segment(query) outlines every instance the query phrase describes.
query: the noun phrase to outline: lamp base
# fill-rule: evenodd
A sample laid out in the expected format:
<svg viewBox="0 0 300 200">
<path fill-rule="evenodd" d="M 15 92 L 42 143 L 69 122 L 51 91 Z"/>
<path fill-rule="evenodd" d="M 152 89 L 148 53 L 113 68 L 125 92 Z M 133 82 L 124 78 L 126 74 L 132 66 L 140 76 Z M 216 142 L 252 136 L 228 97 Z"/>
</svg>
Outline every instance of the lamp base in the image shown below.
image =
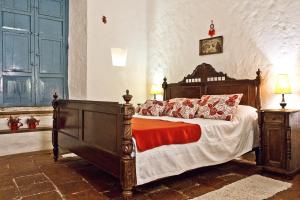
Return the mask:
<svg viewBox="0 0 300 200">
<path fill-rule="evenodd" d="M 281 102 L 280 105 L 282 108 L 283 109 L 285 109 L 285 106 L 288 104 L 284 102 Z"/>
<path fill-rule="evenodd" d="M 154 100 L 156 100 L 156 94 L 154 94 Z"/>
<path fill-rule="evenodd" d="M 285 106 L 288 104 L 285 102 L 284 95 L 283 93 L 282 95 L 282 103 L 281 101 L 280 106 L 283 108 L 281 109 L 285 109 Z"/>
</svg>

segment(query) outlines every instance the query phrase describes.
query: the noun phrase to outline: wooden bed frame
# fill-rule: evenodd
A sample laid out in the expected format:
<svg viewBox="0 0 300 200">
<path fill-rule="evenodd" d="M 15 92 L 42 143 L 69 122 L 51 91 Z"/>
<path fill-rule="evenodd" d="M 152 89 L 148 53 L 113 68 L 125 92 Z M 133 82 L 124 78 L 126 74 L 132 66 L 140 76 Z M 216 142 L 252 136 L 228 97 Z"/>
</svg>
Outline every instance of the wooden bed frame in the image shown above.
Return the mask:
<svg viewBox="0 0 300 200">
<path fill-rule="evenodd" d="M 128 90 L 123 97 L 126 103 L 122 104 L 115 102 L 104 102 L 73 100 L 60 100 L 56 94 L 53 95 L 54 99 L 52 103 L 54 108 L 53 117 L 53 127 L 52 136 L 54 160 L 58 160 L 59 147 L 66 149 L 72 152 L 94 164 L 101 169 L 114 176 L 119 178 L 122 188 L 122 195 L 123 199 L 132 199 L 132 190 L 136 183 L 135 159 L 132 155 L 133 147 L 131 127 L 131 120 L 134 113 L 134 107 L 129 103 L 132 98 Z M 211 65 L 204 63 L 196 67 L 193 73 L 187 76 L 181 81 L 177 83 L 168 84 L 165 77 L 162 86 L 164 90 L 164 100 L 179 97 L 199 98 L 205 94 L 221 94 L 244 93 L 241 104 L 253 106 L 260 110 L 261 105 L 260 94 L 260 87 L 261 73 L 258 69 L 256 79 L 250 80 L 249 79 L 239 80 L 234 79 L 221 72 L 217 72 Z M 255 148 L 257 164 L 260 164 L 260 148 Z"/>
</svg>

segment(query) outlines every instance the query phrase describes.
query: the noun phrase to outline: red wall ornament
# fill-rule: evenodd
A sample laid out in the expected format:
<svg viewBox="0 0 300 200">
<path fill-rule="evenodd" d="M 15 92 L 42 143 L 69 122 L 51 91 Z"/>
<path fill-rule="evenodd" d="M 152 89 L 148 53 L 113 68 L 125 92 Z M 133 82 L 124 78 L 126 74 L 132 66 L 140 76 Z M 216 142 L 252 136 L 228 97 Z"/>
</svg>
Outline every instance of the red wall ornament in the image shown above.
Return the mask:
<svg viewBox="0 0 300 200">
<path fill-rule="evenodd" d="M 208 35 L 212 37 L 214 36 L 216 32 L 214 28 L 214 24 L 212 19 L 211 21 L 210 28 L 208 32 Z"/>
<path fill-rule="evenodd" d="M 107 22 L 107 17 L 106 16 L 102 16 L 102 21 L 105 25 Z"/>
</svg>

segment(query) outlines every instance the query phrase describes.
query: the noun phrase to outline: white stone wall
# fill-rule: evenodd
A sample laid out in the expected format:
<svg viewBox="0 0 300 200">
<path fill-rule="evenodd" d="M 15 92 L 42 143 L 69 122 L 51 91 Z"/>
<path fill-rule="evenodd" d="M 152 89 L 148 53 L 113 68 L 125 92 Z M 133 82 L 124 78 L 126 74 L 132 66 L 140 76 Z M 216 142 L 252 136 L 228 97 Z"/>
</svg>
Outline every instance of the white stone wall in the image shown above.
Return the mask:
<svg viewBox="0 0 300 200">
<path fill-rule="evenodd" d="M 87 98 L 91 100 L 117 101 L 124 102 L 121 95 L 125 94 L 127 88 L 133 96 L 133 103 L 144 102 L 146 97 L 146 82 L 147 54 L 147 33 L 146 10 L 146 0 L 127 0 L 123 1 L 117 0 L 88 0 L 87 13 L 88 28 L 87 29 L 87 67 Z M 116 67 L 112 66 L 111 52 L 111 48 L 125 48 L 128 50 L 127 57 L 127 67 Z M 107 16 L 107 24 L 102 24 L 102 15 Z"/>
<path fill-rule="evenodd" d="M 68 76 L 69 98 L 72 99 L 86 99 L 87 93 L 87 0 L 70 0 L 69 3 L 69 45 L 68 68 Z"/>
<path fill-rule="evenodd" d="M 153 0 L 147 1 L 148 23 L 148 91 L 152 83 L 160 83 L 165 74 L 170 82 L 177 82 L 182 79 L 184 75 L 191 73 L 196 66 L 204 62 L 211 64 L 219 71 L 223 71 L 234 78 L 255 78 L 255 72 L 259 67 L 263 72 L 263 84 L 262 95 L 264 107 L 277 107 L 281 97 L 272 93 L 274 83 L 275 74 L 280 73 L 288 73 L 291 80 L 294 94 L 287 96 L 288 107 L 300 107 L 300 33 L 300 1 L 294 0 L 277 1 L 273 0 L 201 0 Z M 199 56 L 199 40 L 210 37 L 207 35 L 211 19 L 215 22 L 216 34 L 224 36 L 224 53 L 215 55 Z"/>
</svg>

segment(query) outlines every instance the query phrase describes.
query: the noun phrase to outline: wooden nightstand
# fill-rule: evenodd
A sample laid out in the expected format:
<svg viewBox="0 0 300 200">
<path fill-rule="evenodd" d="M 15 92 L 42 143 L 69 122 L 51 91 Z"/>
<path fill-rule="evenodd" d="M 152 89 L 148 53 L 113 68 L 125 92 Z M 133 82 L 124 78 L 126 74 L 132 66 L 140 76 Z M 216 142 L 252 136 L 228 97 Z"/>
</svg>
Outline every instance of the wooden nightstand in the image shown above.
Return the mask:
<svg viewBox="0 0 300 200">
<path fill-rule="evenodd" d="M 259 121 L 261 136 L 262 158 L 262 162 L 263 170 L 274 172 L 286 175 L 291 176 L 298 172 L 300 169 L 300 110 L 282 109 L 274 110 L 276 109 L 264 109 L 259 112 Z"/>
</svg>

